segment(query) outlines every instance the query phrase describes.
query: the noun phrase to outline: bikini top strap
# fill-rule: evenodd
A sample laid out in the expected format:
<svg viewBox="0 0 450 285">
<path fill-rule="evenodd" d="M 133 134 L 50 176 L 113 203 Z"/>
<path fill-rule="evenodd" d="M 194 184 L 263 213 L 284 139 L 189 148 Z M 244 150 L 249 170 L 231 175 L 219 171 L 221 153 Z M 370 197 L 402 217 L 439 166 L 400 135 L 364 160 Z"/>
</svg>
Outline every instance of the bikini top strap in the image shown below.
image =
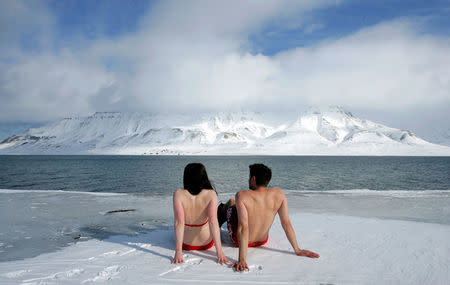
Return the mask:
<svg viewBox="0 0 450 285">
<path fill-rule="evenodd" d="M 207 224 L 209 220 L 207 219 L 204 223 L 199 225 L 189 224 L 185 223 L 185 226 L 194 227 L 201 227 Z"/>
</svg>

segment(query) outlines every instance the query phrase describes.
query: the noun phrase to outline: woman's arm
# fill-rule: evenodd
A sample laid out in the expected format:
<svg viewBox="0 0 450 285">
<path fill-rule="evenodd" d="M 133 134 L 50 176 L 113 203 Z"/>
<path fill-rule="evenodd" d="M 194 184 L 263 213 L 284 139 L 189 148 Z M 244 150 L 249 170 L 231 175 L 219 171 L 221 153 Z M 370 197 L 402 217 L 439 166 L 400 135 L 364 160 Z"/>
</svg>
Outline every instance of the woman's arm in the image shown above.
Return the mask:
<svg viewBox="0 0 450 285">
<path fill-rule="evenodd" d="M 182 246 L 184 235 L 184 226 L 185 222 L 184 209 L 182 204 L 181 191 L 183 190 L 176 190 L 173 196 L 174 223 L 174 229 L 176 242 L 175 245 L 175 255 L 172 263 L 183 263 L 184 261 L 182 257 Z"/>
<path fill-rule="evenodd" d="M 217 254 L 218 259 L 217 262 L 221 264 L 227 264 L 228 260 L 225 255 L 222 248 L 221 241 L 220 230 L 217 217 L 217 213 L 218 203 L 217 194 L 212 191 L 211 192 L 211 199 L 207 209 L 208 213 L 209 225 L 210 231 L 213 237 Z"/>
</svg>

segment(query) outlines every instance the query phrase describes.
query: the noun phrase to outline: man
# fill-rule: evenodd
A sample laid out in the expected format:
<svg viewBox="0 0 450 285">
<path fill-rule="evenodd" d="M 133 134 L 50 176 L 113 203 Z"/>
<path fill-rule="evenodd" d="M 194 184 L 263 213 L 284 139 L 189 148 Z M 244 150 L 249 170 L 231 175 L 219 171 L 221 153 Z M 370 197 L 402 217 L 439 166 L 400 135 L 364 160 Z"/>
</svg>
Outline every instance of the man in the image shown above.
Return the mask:
<svg viewBox="0 0 450 285">
<path fill-rule="evenodd" d="M 239 260 L 231 265 L 237 272 L 249 269 L 246 260 L 248 247 L 256 246 L 260 246 L 266 243 L 268 239 L 268 232 L 273 223 L 276 214 L 278 213 L 283 228 L 287 237 L 295 252 L 299 256 L 304 256 L 312 258 L 319 258 L 318 254 L 307 250 L 303 250 L 298 247 L 296 236 L 288 215 L 288 206 L 286 197 L 280 188 L 266 188 L 271 178 L 271 169 L 262 164 L 254 164 L 249 166 L 250 170 L 249 186 L 250 190 L 239 191 L 235 196 L 235 200 L 231 199 L 225 204 L 221 204 L 218 209 L 218 216 L 220 225 L 227 221 L 230 238 L 235 245 L 239 247 Z"/>
</svg>

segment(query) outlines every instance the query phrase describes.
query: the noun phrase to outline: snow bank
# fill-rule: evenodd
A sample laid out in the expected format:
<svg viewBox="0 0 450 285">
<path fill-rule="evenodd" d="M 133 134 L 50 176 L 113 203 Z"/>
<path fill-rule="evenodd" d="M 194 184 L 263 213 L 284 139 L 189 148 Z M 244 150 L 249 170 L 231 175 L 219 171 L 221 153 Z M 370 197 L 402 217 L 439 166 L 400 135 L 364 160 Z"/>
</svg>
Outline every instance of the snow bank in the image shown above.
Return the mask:
<svg viewBox="0 0 450 285">
<path fill-rule="evenodd" d="M 450 226 L 445 225 L 322 214 L 296 213 L 291 216 L 301 247 L 315 251 L 322 256 L 318 259 L 311 259 L 294 255 L 278 221 L 272 227 L 268 244 L 261 248 L 250 248 L 248 255 L 249 272 L 235 273 L 229 267 L 218 265 L 215 261 L 215 254 L 214 250 L 185 252 L 185 264 L 173 265 L 169 262 L 173 256 L 174 237 L 172 228 L 163 228 L 135 236 L 115 236 L 105 240 L 92 240 L 81 242 L 56 252 L 45 254 L 25 260 L 0 263 L 0 284 L 94 284 L 98 283 L 121 284 L 178 284 L 182 283 L 217 284 L 235 283 L 240 284 L 258 283 L 265 284 L 438 284 L 449 284 L 450 277 Z M 236 258 L 238 250 L 233 248 L 223 231 L 224 251 L 233 262 Z"/>
</svg>

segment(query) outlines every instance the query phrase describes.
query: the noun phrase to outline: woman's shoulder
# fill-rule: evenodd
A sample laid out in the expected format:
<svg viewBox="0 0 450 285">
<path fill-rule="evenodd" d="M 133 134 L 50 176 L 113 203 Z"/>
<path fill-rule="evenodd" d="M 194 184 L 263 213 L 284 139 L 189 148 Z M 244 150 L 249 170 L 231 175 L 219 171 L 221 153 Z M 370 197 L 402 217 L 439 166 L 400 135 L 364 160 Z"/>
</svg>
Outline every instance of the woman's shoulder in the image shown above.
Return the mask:
<svg viewBox="0 0 450 285">
<path fill-rule="evenodd" d="M 187 190 L 183 189 L 176 189 L 173 194 L 174 197 L 187 196 L 185 195 L 189 192 Z"/>
<path fill-rule="evenodd" d="M 217 193 L 212 189 L 202 189 L 200 193 L 198 194 L 208 199 L 217 199 Z"/>
<path fill-rule="evenodd" d="M 196 195 L 192 195 L 188 190 L 184 189 L 177 189 L 176 191 L 175 189 L 173 196 L 176 197 L 190 197 L 194 198 L 195 196 L 200 197 L 203 199 L 217 199 L 217 194 L 214 190 L 210 189 L 203 189 Z"/>
</svg>

